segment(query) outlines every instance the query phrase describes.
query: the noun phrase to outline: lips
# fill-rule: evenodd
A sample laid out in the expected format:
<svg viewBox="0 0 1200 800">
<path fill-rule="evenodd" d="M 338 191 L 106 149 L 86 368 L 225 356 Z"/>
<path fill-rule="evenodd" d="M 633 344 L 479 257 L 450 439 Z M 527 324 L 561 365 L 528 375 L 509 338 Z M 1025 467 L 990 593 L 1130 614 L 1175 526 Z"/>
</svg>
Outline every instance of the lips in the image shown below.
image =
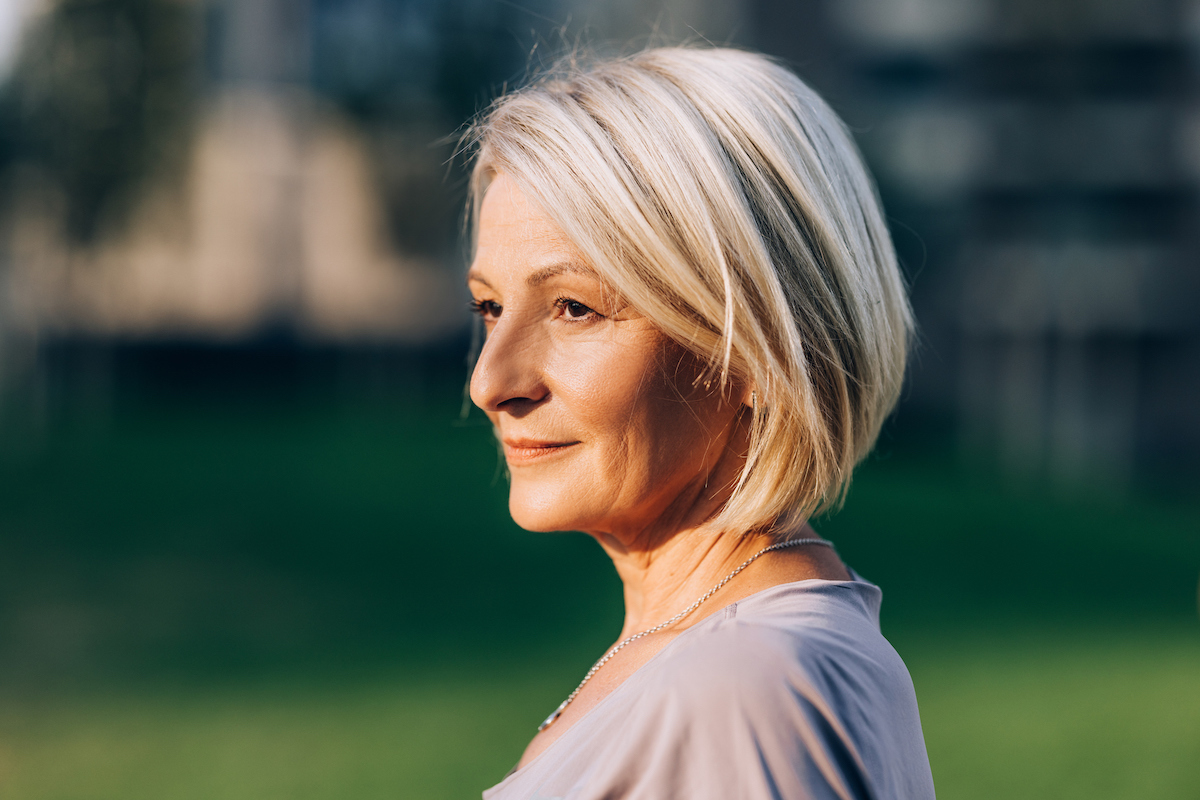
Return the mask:
<svg viewBox="0 0 1200 800">
<path fill-rule="evenodd" d="M 506 437 L 502 441 L 506 461 L 510 464 L 519 463 L 526 463 L 548 459 L 561 454 L 580 442 L 576 441 L 551 441 Z"/>
</svg>

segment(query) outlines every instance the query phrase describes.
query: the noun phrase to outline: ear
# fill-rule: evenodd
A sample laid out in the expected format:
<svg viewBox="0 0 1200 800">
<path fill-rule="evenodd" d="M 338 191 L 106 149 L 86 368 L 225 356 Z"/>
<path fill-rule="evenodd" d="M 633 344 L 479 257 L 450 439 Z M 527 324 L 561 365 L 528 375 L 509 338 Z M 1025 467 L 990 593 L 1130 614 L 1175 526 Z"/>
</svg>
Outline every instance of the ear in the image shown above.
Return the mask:
<svg viewBox="0 0 1200 800">
<path fill-rule="evenodd" d="M 757 393 L 753 384 L 747 384 L 742 394 L 741 400 L 741 404 L 752 409 L 757 408 Z"/>
</svg>

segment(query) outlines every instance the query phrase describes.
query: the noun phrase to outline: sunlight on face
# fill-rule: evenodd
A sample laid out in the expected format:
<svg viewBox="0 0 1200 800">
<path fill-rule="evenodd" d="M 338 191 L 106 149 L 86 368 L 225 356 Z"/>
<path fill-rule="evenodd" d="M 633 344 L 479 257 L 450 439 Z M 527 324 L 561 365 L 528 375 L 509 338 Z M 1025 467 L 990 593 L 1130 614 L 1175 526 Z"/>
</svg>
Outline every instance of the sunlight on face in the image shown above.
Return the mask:
<svg viewBox="0 0 1200 800">
<path fill-rule="evenodd" d="M 475 308 L 484 321 L 488 335 L 471 380 L 471 396 L 496 427 L 511 475 L 510 510 L 516 523 L 530 530 L 582 530 L 630 543 L 657 531 L 702 522 L 724 500 L 743 457 L 742 436 L 730 436 L 741 417 L 741 404 L 699 381 L 703 365 L 627 305 L 591 270 L 559 227 L 527 200 L 511 179 L 501 174 L 488 189 L 481 208 L 477 255 L 468 277 Z"/>
</svg>

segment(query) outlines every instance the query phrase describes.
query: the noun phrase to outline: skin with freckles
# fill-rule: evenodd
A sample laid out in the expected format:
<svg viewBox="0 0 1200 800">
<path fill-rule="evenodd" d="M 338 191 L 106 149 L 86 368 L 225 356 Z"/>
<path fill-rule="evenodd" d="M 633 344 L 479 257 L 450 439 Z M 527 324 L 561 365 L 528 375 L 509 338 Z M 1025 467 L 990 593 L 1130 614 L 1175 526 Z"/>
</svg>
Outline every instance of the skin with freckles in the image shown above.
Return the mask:
<svg viewBox="0 0 1200 800">
<path fill-rule="evenodd" d="M 746 457 L 750 387 L 707 381 L 703 361 L 668 338 L 600 278 L 556 224 L 524 196 L 512 180 L 501 173 L 488 188 L 481 207 L 476 255 L 467 278 L 476 309 L 488 332 L 470 384 L 471 397 L 494 424 L 511 475 L 510 512 L 519 526 L 536 531 L 579 530 L 595 537 L 612 559 L 624 586 L 626 620 L 619 639 L 654 626 L 683 610 L 751 555 L 776 540 L 764 533 L 710 530 L 704 525 L 728 498 Z M 534 738 L 521 763 L 532 759 L 676 635 L 728 603 L 775 585 L 807 578 L 848 579 L 848 574 L 834 552 L 822 547 L 801 547 L 772 552 L 756 561 L 690 617 L 621 651 L 588 684 L 559 720 Z M 814 536 L 807 527 L 793 536 Z"/>
</svg>

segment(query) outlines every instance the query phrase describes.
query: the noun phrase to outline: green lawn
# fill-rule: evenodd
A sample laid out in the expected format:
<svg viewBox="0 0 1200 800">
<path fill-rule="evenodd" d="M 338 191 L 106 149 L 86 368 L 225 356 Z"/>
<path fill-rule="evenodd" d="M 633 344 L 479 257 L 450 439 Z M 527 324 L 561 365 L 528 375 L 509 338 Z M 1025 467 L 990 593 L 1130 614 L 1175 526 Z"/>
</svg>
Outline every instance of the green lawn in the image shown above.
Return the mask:
<svg viewBox="0 0 1200 800">
<path fill-rule="evenodd" d="M 936 787 L 940 798 L 1024 798 L 1108 800 L 1183 799 L 1200 797 L 1200 624 L 1176 629 L 1119 629 L 1081 634 L 1019 635 L 956 649 L 946 642 L 912 650 L 908 659 L 915 682 Z"/>
<path fill-rule="evenodd" d="M 458 417 L 460 387 L 451 380 L 422 399 L 300 403 L 156 401 L 119 407 L 101 424 L 56 420 L 38 430 L 0 430 L 0 793 L 3 800 L 473 797 L 506 773 L 539 720 L 562 699 L 619 628 L 619 587 L 598 549 L 583 536 L 526 534 L 505 519 L 505 482 L 485 426 Z M 1143 495 L 1061 498 L 1037 489 L 1013 490 L 961 467 L 948 454 L 886 438 L 879 454 L 862 467 L 843 512 L 818 524 L 855 568 L 885 588 L 884 628 L 912 669 L 939 796 L 943 798 L 1200 798 L 1200 625 L 1196 607 L 1200 552 L 1200 507 Z"/>
<path fill-rule="evenodd" d="M 576 676 L 577 665 L 547 668 L 543 659 L 524 664 L 452 666 L 436 674 L 386 670 L 368 677 L 256 680 L 229 686 L 155 687 L 36 701 L 7 699 L 0 711 L 0 783 L 8 800 L 274 800 L 472 797 L 505 774 L 538 720 Z M 1200 794 L 1200 628 L 1094 631 L 1073 640 L 1062 636 L 1019 634 L 955 644 L 946 636 L 901 643 L 916 683 L 936 786 L 941 798 L 1052 798 L 1192 800 Z"/>
</svg>

